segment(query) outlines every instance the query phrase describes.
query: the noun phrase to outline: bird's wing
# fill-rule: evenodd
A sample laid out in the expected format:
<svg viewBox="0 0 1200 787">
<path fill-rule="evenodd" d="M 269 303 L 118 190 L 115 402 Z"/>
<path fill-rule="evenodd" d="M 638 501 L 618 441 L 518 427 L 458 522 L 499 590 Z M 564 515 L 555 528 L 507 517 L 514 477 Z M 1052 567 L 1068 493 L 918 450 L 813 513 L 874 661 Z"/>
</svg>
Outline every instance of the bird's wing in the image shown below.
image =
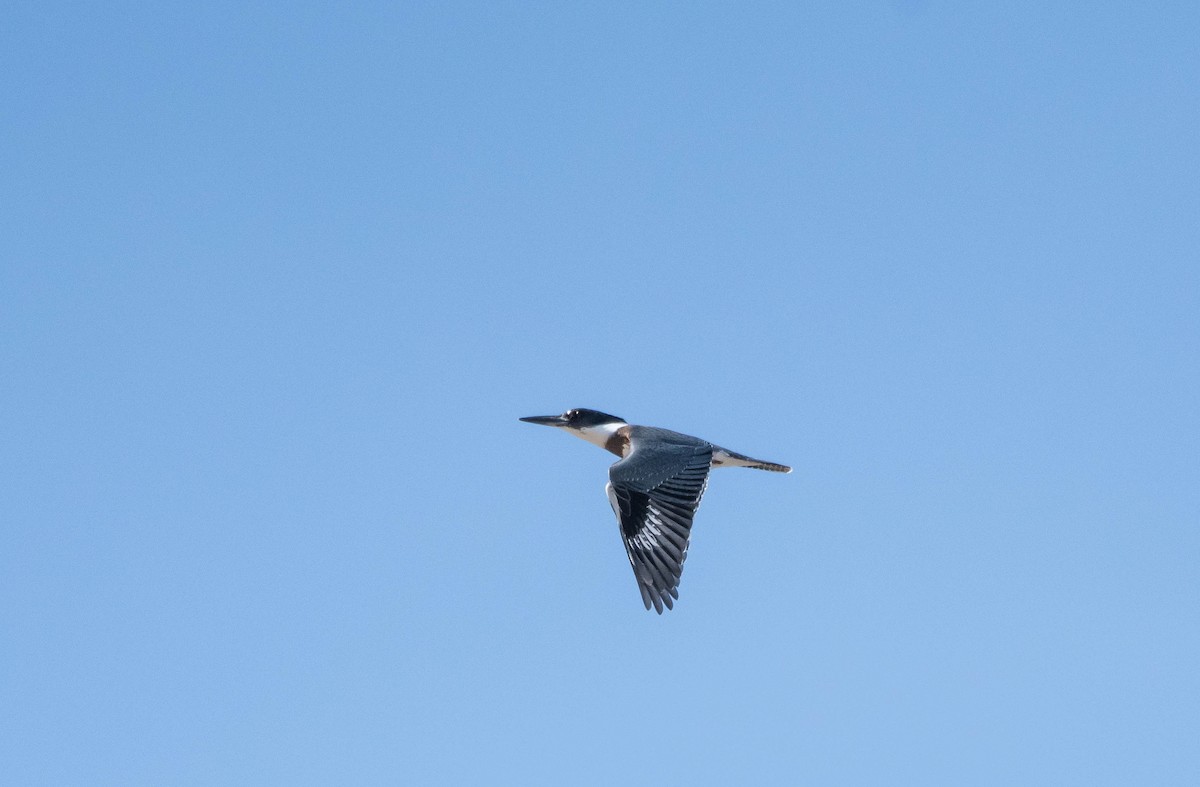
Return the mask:
<svg viewBox="0 0 1200 787">
<path fill-rule="evenodd" d="M 646 609 L 652 605 L 660 615 L 664 607 L 673 609 L 673 599 L 678 599 L 678 586 L 687 552 L 693 517 L 705 489 L 712 456 L 711 446 L 670 444 L 662 445 L 639 443 L 634 439 L 631 453 L 610 467 L 610 482 L 606 489 L 610 502 L 619 522 L 624 542 Z"/>
</svg>

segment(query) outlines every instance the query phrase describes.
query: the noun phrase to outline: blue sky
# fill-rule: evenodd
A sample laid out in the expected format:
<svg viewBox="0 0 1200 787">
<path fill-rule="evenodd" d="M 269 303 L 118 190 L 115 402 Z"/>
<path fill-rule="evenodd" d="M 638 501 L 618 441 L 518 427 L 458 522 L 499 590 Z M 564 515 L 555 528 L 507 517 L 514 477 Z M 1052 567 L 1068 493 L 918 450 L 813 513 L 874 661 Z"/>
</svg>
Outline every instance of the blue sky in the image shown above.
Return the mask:
<svg viewBox="0 0 1200 787">
<path fill-rule="evenodd" d="M 1200 776 L 1200 192 L 1200 11 L 1194 3 L 948 3 L 928 1 L 852 4 L 203 4 L 199 5 L 10 3 L 0 28 L 0 756 L 8 779 L 23 784 L 777 783 L 782 784 L 1197 784 Z M 644 612 L 603 491 L 609 456 L 517 417 L 595 407 L 796 467 L 790 477 L 728 469 L 715 475 L 698 516 L 678 607 L 662 617 Z"/>
</svg>

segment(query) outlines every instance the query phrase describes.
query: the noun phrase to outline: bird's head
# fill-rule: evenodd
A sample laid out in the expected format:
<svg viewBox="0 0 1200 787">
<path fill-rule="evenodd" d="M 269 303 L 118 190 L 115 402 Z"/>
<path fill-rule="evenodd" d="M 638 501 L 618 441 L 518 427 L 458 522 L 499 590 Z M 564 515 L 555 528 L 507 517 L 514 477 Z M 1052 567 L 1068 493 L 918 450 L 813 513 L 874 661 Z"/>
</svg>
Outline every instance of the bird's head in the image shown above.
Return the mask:
<svg viewBox="0 0 1200 787">
<path fill-rule="evenodd" d="M 584 439 L 602 446 L 615 431 L 627 423 L 619 417 L 598 411 L 584 408 L 570 409 L 562 415 L 521 417 L 520 421 L 562 428 Z"/>
</svg>

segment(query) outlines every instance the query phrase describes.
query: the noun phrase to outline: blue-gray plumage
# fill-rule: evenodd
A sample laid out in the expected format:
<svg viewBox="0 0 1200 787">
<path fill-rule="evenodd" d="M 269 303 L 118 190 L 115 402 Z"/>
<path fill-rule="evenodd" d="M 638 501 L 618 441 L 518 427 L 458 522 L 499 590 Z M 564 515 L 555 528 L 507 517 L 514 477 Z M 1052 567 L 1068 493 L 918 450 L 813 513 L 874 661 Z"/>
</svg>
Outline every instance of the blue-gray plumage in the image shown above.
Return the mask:
<svg viewBox="0 0 1200 787">
<path fill-rule="evenodd" d="M 789 473 L 787 466 L 754 459 L 691 436 L 659 428 L 627 424 L 623 419 L 593 410 L 574 409 L 558 416 L 534 416 L 519 419 L 526 422 L 563 428 L 621 457 L 610 469 L 607 495 L 619 522 L 626 549 L 646 610 L 653 606 L 658 613 L 673 608 L 688 548 L 693 517 L 706 487 L 709 470 L 713 467 L 738 466 Z"/>
</svg>

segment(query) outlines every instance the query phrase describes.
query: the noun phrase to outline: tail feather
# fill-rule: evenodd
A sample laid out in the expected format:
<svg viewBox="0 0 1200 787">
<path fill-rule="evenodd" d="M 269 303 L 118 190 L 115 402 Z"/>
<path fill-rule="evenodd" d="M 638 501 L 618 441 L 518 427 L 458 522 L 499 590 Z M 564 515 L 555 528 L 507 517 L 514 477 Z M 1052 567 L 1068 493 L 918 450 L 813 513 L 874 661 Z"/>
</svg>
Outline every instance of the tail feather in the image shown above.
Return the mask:
<svg viewBox="0 0 1200 787">
<path fill-rule="evenodd" d="M 759 461 L 754 464 L 746 465 L 746 466 L 751 468 L 775 472 L 786 473 L 792 472 L 792 468 L 788 466 L 780 464 L 768 462 Z"/>
<path fill-rule="evenodd" d="M 790 473 L 793 468 L 781 464 L 760 460 L 721 448 L 714 451 L 712 463 L 715 466 L 729 466 L 744 467 L 782 473 Z"/>
</svg>

